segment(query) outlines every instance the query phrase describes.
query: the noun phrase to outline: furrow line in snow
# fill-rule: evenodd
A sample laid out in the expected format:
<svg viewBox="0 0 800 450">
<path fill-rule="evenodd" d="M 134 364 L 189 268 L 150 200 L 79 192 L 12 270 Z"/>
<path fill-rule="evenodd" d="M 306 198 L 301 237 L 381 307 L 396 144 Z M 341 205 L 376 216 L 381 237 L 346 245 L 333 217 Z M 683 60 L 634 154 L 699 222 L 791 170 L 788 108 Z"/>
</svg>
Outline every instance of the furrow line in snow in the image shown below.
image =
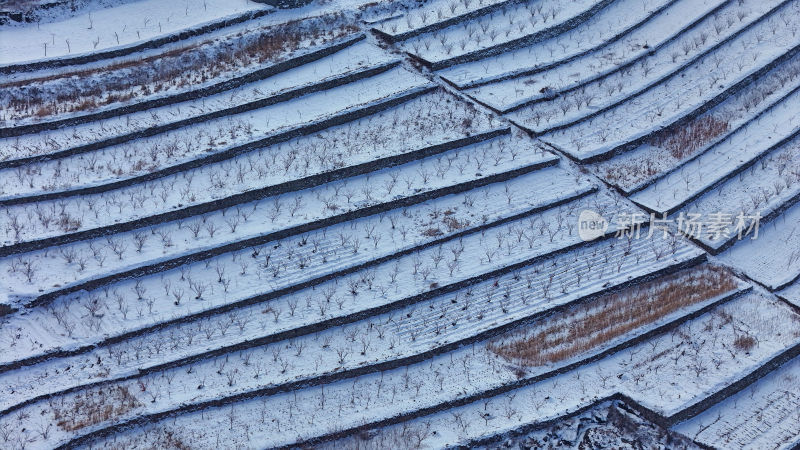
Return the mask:
<svg viewBox="0 0 800 450">
<path fill-rule="evenodd" d="M 307 380 L 303 380 L 283 385 L 264 388 L 227 397 L 190 405 L 183 405 L 175 409 L 139 417 L 104 428 L 99 429 L 71 440 L 57 448 L 72 448 L 89 443 L 96 439 L 181 414 L 234 403 L 245 400 L 331 383 L 372 373 L 394 369 L 427 360 L 472 343 L 487 339 L 526 322 L 521 321 L 509 324 L 429 351 L 405 358 L 344 371 Z M 389 425 L 432 414 L 494 396 L 568 372 L 576 368 L 601 359 L 645 341 L 650 338 L 670 330 L 748 292 L 747 289 L 724 297 L 701 308 L 598 353 L 555 370 L 530 378 L 511 383 L 476 394 L 351 428 L 304 441 L 302 444 L 315 444 L 340 438 L 362 431 Z M 584 297 L 583 301 L 630 286 L 672 273 L 684 268 L 691 267 L 705 260 L 705 255 L 699 255 L 687 261 L 630 280 L 621 284 Z M 514 270 L 502 269 L 506 274 Z M 299 443 L 289 446 L 295 448 Z M 552 309 L 544 313 L 551 313 Z"/>
<path fill-rule="evenodd" d="M 0 373 L 40 363 L 51 359 L 79 355 L 97 348 L 125 341 L 134 337 L 152 333 L 176 324 L 187 323 L 203 318 L 228 312 L 246 306 L 261 303 L 317 285 L 382 263 L 473 234 L 550 209 L 557 207 L 587 196 L 597 191 L 592 188 L 576 194 L 513 216 L 507 217 L 416 246 L 340 270 L 265 294 L 258 295 L 184 316 L 151 325 L 74 349 L 67 350 L 61 349 L 10 363 L 0 365 Z M 109 283 L 121 279 L 119 274 L 106 280 L 99 280 L 81 285 L 80 290 L 96 289 L 100 282 Z M 582 244 L 574 244 L 548 253 L 537 258 L 552 257 L 578 248 Z M 167 269 L 160 264 L 143 268 L 149 271 L 141 275 L 160 272 Z M 168 261 L 170 267 L 185 264 L 190 261 L 181 258 L 174 262 Z M 345 321 L 360 320 L 364 313 L 360 311 Z M 239 246 L 246 249 L 255 244 Z M 47 301 L 51 301 L 58 296 L 54 295 Z M 284 236 L 271 239 L 276 240 Z"/>
<path fill-rule="evenodd" d="M 720 48 L 755 27 L 770 19 L 778 11 L 795 1 L 796 0 L 785 0 L 760 17 L 714 45 L 708 49 L 692 58 L 666 75 L 652 82 L 640 89 L 606 107 L 600 108 L 587 115 L 575 120 L 538 131 L 531 129 L 523 124 L 517 125 L 532 133 L 542 135 L 567 128 L 577 124 L 582 123 L 618 106 L 655 88 L 672 78 L 680 74 L 681 72 L 714 53 Z M 774 60 L 772 66 L 776 65 L 784 61 L 780 58 Z M 730 88 L 719 95 L 732 90 Z M 689 30 L 692 27 L 687 27 L 684 32 Z M 765 72 L 757 72 L 759 76 Z M 606 75 L 617 73 L 616 71 Z M 681 36 L 675 36 L 676 39 Z M 559 91 L 562 93 L 567 91 Z M 588 160 L 585 162 L 592 162 Z"/>
<path fill-rule="evenodd" d="M 667 422 L 671 427 L 680 422 L 686 421 L 708 409 L 720 402 L 734 395 L 780 367 L 796 357 L 800 355 L 800 342 L 778 354 L 753 371 L 732 383 L 728 384 L 718 391 L 694 404 L 667 418 Z"/>
<path fill-rule="evenodd" d="M 589 19 L 601 10 L 614 2 L 616 0 L 600 0 L 591 7 L 572 18 L 558 24 L 526 36 L 519 38 L 494 46 L 470 52 L 460 56 L 434 62 L 429 61 L 419 56 L 409 53 L 413 58 L 421 62 L 431 70 L 436 71 L 455 65 L 478 60 L 505 52 L 517 48 L 530 45 L 563 33 L 579 25 Z"/>
<path fill-rule="evenodd" d="M 29 72 L 38 70 L 58 68 L 73 65 L 85 64 L 132 54 L 145 50 L 154 49 L 172 43 L 188 39 L 265 16 L 274 12 L 273 8 L 259 11 L 251 11 L 235 17 L 227 18 L 192 29 L 188 29 L 165 36 L 149 40 L 142 43 L 120 48 L 71 57 L 4 65 L 0 66 L 0 74 L 6 75 L 21 72 Z"/>
<path fill-rule="evenodd" d="M 725 100 L 747 88 L 755 79 L 762 76 L 780 64 L 797 55 L 800 50 L 800 44 L 746 77 L 717 95 L 697 108 L 683 114 L 680 118 L 627 142 L 601 152 L 596 152 L 588 156 L 571 155 L 570 158 L 575 158 L 583 163 L 593 163 L 606 160 L 635 148 L 651 139 L 665 128 L 683 126 L 709 110 L 717 106 Z M 564 153 L 569 153 L 553 144 L 549 143 Z M 587 120 L 588 116 L 580 120 L 581 123 Z"/>
</svg>

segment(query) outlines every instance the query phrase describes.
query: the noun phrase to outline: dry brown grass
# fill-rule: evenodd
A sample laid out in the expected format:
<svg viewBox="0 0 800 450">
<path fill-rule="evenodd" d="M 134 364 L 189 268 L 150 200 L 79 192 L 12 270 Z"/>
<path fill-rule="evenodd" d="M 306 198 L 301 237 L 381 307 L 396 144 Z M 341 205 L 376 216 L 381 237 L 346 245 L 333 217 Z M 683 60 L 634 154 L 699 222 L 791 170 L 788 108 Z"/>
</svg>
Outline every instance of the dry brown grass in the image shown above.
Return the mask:
<svg viewBox="0 0 800 450">
<path fill-rule="evenodd" d="M 346 22 L 341 14 L 331 14 L 323 16 L 293 21 L 273 26 L 258 33 L 240 33 L 231 39 L 199 43 L 150 57 L 104 66 L 96 69 L 77 71 L 20 82 L 7 83 L 0 86 L 6 93 L 3 100 L 7 108 L 22 116 L 32 116 L 43 118 L 53 115 L 79 111 L 87 111 L 159 92 L 170 87 L 186 88 L 197 82 L 202 83 L 251 65 L 256 65 L 279 60 L 288 52 L 298 49 L 307 42 L 318 42 L 326 36 L 331 39 L 350 34 L 358 29 L 354 24 Z"/>
<path fill-rule="evenodd" d="M 752 336 L 746 335 L 739 335 L 734 341 L 734 347 L 740 351 L 749 352 L 756 344 L 756 340 Z"/>
<path fill-rule="evenodd" d="M 673 158 L 680 160 L 685 158 L 691 155 L 706 144 L 729 129 L 729 124 L 727 120 L 723 120 L 713 116 L 703 116 L 679 127 L 669 127 L 657 135 L 651 142 L 652 145 L 667 149 Z"/>
<path fill-rule="evenodd" d="M 699 118 L 681 127 L 671 127 L 664 130 L 651 140 L 649 144 L 668 150 L 671 161 L 680 161 L 692 155 L 709 142 L 729 129 L 729 124 L 726 120 L 722 120 L 712 116 Z M 604 179 L 613 184 L 631 185 L 650 178 L 662 172 L 664 168 L 674 166 L 670 163 L 664 166 L 655 163 L 660 159 L 667 157 L 660 153 L 646 153 L 631 160 L 617 163 L 613 162 L 600 165 L 600 174 Z"/>
<path fill-rule="evenodd" d="M 736 280 L 731 273 L 720 267 L 704 265 L 634 286 L 615 293 L 606 295 L 543 319 L 520 330 L 501 336 L 488 345 L 488 349 L 505 358 L 529 366 L 539 366 L 564 360 L 586 352 L 640 327 L 647 325 L 680 309 L 731 291 L 737 286 Z"/>
<path fill-rule="evenodd" d="M 80 392 L 75 397 L 57 404 L 52 404 L 54 417 L 57 426 L 66 431 L 73 431 L 104 422 L 124 414 L 140 406 L 140 402 L 131 395 L 127 387 L 118 386 Z"/>
</svg>

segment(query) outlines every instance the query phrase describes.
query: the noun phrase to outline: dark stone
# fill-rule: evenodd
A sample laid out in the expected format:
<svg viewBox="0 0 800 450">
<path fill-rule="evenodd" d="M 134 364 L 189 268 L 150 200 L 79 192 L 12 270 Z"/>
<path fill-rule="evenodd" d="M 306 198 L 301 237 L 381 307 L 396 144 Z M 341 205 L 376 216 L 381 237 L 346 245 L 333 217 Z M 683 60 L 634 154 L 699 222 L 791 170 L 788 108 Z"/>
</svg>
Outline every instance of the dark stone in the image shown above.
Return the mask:
<svg viewBox="0 0 800 450">
<path fill-rule="evenodd" d="M 253 0 L 254 2 L 259 3 L 267 4 L 280 9 L 285 9 L 298 8 L 309 4 L 314 0 Z"/>
</svg>

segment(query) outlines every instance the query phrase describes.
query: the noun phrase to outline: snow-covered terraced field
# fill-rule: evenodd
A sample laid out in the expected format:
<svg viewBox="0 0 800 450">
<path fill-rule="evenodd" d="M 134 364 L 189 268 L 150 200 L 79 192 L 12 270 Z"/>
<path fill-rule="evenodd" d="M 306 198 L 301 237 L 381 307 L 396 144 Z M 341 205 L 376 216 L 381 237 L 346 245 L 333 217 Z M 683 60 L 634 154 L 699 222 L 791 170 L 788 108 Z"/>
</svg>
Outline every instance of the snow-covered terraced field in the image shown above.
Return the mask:
<svg viewBox="0 0 800 450">
<path fill-rule="evenodd" d="M 472 88 L 465 91 L 481 102 L 503 111 L 518 109 L 524 104 L 542 100 L 554 91 L 569 89 L 570 84 L 561 86 L 555 81 L 564 76 L 574 84 L 585 83 L 587 78 L 601 76 L 604 72 L 602 65 L 610 70 L 644 55 L 659 43 L 657 33 L 669 32 L 683 28 L 721 5 L 721 1 L 701 3 L 695 12 L 697 16 L 682 14 L 687 2 L 647 2 L 642 9 L 642 2 L 619 1 L 614 3 L 581 26 L 525 49 L 520 49 L 483 61 L 468 63 L 443 70 L 439 72 L 442 77 L 461 88 Z M 538 66 L 530 67 L 523 65 L 534 60 Z M 567 73 L 582 68 L 591 70 L 584 72 Z M 496 75 L 488 71 L 498 69 L 504 70 Z M 666 41 L 673 35 L 663 35 L 662 39 Z"/>
<path fill-rule="evenodd" d="M 399 43 L 398 47 L 414 55 L 435 69 L 441 69 L 457 63 L 475 60 L 496 53 L 504 48 L 518 46 L 544 39 L 557 33 L 570 24 L 582 22 L 613 1 L 611 0 L 575 0 L 565 4 L 560 2 L 549 0 L 537 0 L 513 4 L 509 4 L 503 8 L 472 20 L 420 35 Z"/>
<path fill-rule="evenodd" d="M 728 447 L 755 449 L 771 448 L 776 449 L 792 447 L 800 442 L 796 432 L 800 419 L 800 400 L 796 389 L 800 372 L 800 359 L 795 358 L 757 382 L 744 391 L 686 422 L 678 424 L 674 429 L 709 445 L 724 445 Z"/>
<path fill-rule="evenodd" d="M 140 58 L 102 58 L 92 64 L 66 69 L 57 74 L 35 72 L 31 74 L 14 74 L 3 80 L 3 101 L 8 103 L 2 119 L 5 125 L 23 125 L 2 130 L 2 136 L 14 136 L 102 118 L 112 117 L 133 110 L 139 111 L 188 98 L 195 98 L 229 89 L 243 83 L 276 73 L 329 54 L 359 38 L 354 32 L 356 28 L 339 13 L 327 13 L 322 15 L 275 24 L 273 16 L 251 24 L 249 20 L 237 27 L 223 27 L 221 36 L 207 40 L 193 40 L 182 46 L 154 50 L 151 54 L 134 53 Z M 55 60 L 44 65 L 68 60 Z"/>
<path fill-rule="evenodd" d="M 111 48 L 130 45 L 198 26 L 225 18 L 259 10 L 264 7 L 255 3 L 243 1 L 208 0 L 177 3 L 164 3 L 152 0 L 119 4 L 115 7 L 91 11 L 61 20 L 53 20 L 35 27 L 8 26 L 3 29 L 4 38 L 0 46 L 0 64 L 18 64 L 50 58 L 70 56 L 74 54 L 86 54 Z M 46 49 L 42 42 L 49 42 Z"/>
<path fill-rule="evenodd" d="M 800 144 L 796 117 L 800 107 L 800 0 L 429 0 L 283 2 L 276 6 L 208 1 L 157 5 L 149 0 L 81 0 L 73 5 L 13 4 L 19 16 L 0 16 L 0 393 L 0 449 L 98 448 L 344 448 L 348 449 L 521 448 L 791 448 L 800 442 L 795 380 L 800 354 Z M 688 227 L 687 218 L 717 220 Z"/>
<path fill-rule="evenodd" d="M 745 272 L 752 278 L 762 283 L 770 289 L 779 290 L 795 282 L 800 276 L 800 204 L 795 204 L 779 215 L 769 223 L 760 227 L 758 239 L 746 239 L 737 243 L 731 248 L 720 255 L 720 259 Z"/>
<path fill-rule="evenodd" d="M 692 17 L 702 20 L 690 22 L 685 31 L 664 40 L 664 44 L 638 57 L 635 53 L 630 60 L 623 60 L 621 65 L 612 64 L 601 77 L 592 77 L 593 71 L 587 70 L 584 61 L 577 61 L 558 67 L 571 70 L 566 73 L 554 72 L 551 79 L 549 73 L 543 74 L 544 85 L 530 91 L 546 95 L 537 103 L 510 113 L 510 117 L 525 127 L 540 133 L 573 125 L 588 117 L 599 114 L 646 90 L 658 87 L 662 81 L 707 55 L 733 38 L 739 36 L 753 26 L 766 21 L 770 17 L 759 15 L 782 6 L 785 2 L 754 2 L 730 2 L 717 12 L 709 15 L 700 13 Z M 578 78 L 577 83 L 570 83 L 566 75 L 576 73 L 587 78 Z"/>
<path fill-rule="evenodd" d="M 663 21 L 670 21 L 671 27 L 680 28 L 680 20 L 693 19 L 683 14 L 679 18 L 675 12 L 681 10 L 681 2 L 658 2 L 646 5 L 640 10 L 641 2 L 615 2 L 582 25 L 546 41 L 498 55 L 484 60 L 466 63 L 438 71 L 441 77 L 462 89 L 470 88 L 508 79 L 514 79 L 507 84 L 501 82 L 492 84 L 485 90 L 476 89 L 468 91 L 488 104 L 495 97 L 512 90 L 503 86 L 513 86 L 513 94 L 521 96 L 528 86 L 546 79 L 545 71 L 552 68 L 566 68 L 569 61 L 583 57 L 598 57 L 598 53 L 614 55 L 621 52 L 615 61 L 618 65 L 624 50 L 634 50 L 645 45 L 645 41 L 640 39 L 646 36 L 648 42 L 652 42 L 654 31 L 668 32 L 671 28 L 663 26 Z M 632 10 L 630 14 L 619 14 L 625 9 Z M 535 78 L 521 76 L 539 74 Z M 590 66 L 595 72 L 599 69 L 595 66 Z"/>
</svg>

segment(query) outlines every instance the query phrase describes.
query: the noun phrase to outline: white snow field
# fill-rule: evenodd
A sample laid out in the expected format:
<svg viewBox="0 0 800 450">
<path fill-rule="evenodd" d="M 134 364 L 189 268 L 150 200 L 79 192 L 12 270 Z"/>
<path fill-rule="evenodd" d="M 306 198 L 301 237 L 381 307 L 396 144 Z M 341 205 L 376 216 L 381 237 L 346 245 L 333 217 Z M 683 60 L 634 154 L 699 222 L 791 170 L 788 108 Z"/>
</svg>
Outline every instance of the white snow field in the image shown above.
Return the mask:
<svg viewBox="0 0 800 450">
<path fill-rule="evenodd" d="M 264 5 L 244 0 L 190 0 L 175 2 L 164 2 L 156 0 L 139 0 L 117 5 L 112 8 L 105 8 L 35 26 L 7 26 L 2 28 L 3 38 L 0 42 L 0 64 L 4 65 L 26 63 L 53 58 L 85 54 L 147 41 L 155 38 L 193 28 L 212 22 L 264 9 Z"/>
<path fill-rule="evenodd" d="M 229 449 L 296 448 L 353 449 L 526 448 L 789 449 L 800 444 L 800 295 L 800 0 L 387 0 L 318 0 L 296 8 L 241 1 L 83 0 L 47 9 L 35 0 L 2 6 L 12 12 L 34 7 L 32 23 L 6 17 L 0 34 L 0 449 Z"/>
</svg>

